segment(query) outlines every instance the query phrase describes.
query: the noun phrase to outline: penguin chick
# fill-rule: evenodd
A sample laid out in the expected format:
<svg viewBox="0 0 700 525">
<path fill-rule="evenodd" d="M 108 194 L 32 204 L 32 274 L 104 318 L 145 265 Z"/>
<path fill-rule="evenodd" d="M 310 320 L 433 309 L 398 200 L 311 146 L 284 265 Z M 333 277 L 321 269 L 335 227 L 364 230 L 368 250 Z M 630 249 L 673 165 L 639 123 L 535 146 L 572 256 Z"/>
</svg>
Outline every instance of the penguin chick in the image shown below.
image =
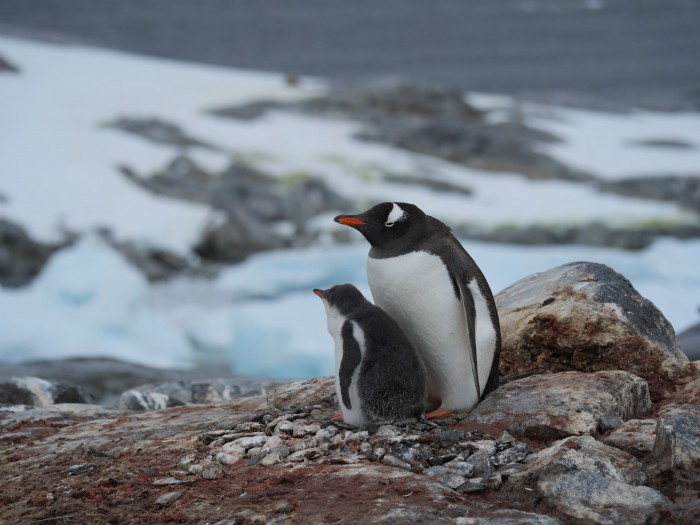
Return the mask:
<svg viewBox="0 0 700 525">
<path fill-rule="evenodd" d="M 424 366 L 414 347 L 393 319 L 380 308 L 367 301 L 360 291 L 351 284 L 336 285 L 328 290 L 313 289 L 314 293 L 322 299 L 327 316 L 328 330 L 335 342 L 335 360 L 336 368 L 335 381 L 336 393 L 344 421 L 355 426 L 362 426 L 372 421 L 420 417 L 424 414 L 426 394 L 426 374 Z"/>
<path fill-rule="evenodd" d="M 483 273 L 445 224 L 426 214 L 415 205 L 401 202 L 385 202 L 357 215 L 339 215 L 334 221 L 358 230 L 371 245 L 368 258 L 368 281 L 376 304 L 393 317 L 419 351 L 428 373 L 428 398 L 431 411 L 426 417 L 442 417 L 457 411 L 469 411 L 489 392 L 497 387 L 501 339 L 499 321 L 494 298 Z"/>
</svg>

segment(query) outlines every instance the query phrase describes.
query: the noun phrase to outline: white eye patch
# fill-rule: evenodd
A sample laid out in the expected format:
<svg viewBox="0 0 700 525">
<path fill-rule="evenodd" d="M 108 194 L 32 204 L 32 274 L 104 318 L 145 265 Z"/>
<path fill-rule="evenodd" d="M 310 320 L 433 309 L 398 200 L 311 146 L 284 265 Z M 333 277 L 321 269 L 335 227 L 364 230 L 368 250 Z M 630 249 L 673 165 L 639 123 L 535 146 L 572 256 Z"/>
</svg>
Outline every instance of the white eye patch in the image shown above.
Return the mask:
<svg viewBox="0 0 700 525">
<path fill-rule="evenodd" d="M 406 215 L 406 213 L 400 206 L 393 202 L 393 207 L 387 218 L 385 223 L 385 227 L 392 227 L 395 223 L 404 219 Z"/>
</svg>

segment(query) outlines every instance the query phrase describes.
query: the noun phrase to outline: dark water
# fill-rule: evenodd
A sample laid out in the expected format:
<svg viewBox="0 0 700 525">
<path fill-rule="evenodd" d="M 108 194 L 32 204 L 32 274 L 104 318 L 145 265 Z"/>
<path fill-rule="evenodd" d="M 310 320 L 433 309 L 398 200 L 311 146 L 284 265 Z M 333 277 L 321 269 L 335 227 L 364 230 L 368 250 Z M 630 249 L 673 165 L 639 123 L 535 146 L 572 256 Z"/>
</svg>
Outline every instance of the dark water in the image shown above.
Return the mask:
<svg viewBox="0 0 700 525">
<path fill-rule="evenodd" d="M 0 29 L 58 35 L 88 43 L 147 54 L 224 65 L 346 79 L 389 76 L 452 84 L 468 89 L 526 95 L 559 93 L 621 101 L 672 102 L 700 100 L 700 0 L 343 0 L 269 1 L 187 0 L 0 0 Z"/>
</svg>

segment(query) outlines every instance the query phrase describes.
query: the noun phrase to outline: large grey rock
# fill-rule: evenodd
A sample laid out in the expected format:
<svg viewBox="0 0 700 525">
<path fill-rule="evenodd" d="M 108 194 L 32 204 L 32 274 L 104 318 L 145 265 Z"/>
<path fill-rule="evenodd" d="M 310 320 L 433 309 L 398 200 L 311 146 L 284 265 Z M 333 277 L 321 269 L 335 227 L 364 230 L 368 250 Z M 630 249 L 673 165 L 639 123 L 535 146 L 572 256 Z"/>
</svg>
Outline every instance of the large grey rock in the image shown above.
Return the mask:
<svg viewBox="0 0 700 525">
<path fill-rule="evenodd" d="M 283 380 L 258 380 L 251 378 L 232 378 L 230 379 L 217 379 L 189 381 L 185 380 L 174 382 L 146 385 L 133 388 L 125 392 L 120 396 L 118 404 L 119 408 L 127 410 L 139 410 L 160 409 L 190 404 L 218 403 L 241 397 L 246 397 L 258 395 L 265 395 L 278 386 L 290 382 Z"/>
<path fill-rule="evenodd" d="M 572 519 L 587 523 L 613 524 L 620 523 L 634 523 L 643 524 L 661 508 L 672 504 L 663 494 L 651 488 L 641 485 L 646 482 L 646 475 L 640 462 L 626 453 L 598 442 L 590 436 L 568 437 L 534 455 L 525 470 L 510 477 L 502 490 L 508 492 L 532 491 L 550 507 L 558 510 Z"/>
<path fill-rule="evenodd" d="M 498 432 L 505 430 L 514 435 L 543 440 L 549 440 L 572 435 L 592 434 L 598 431 L 601 418 L 612 415 L 624 420 L 644 416 L 650 411 L 651 405 L 646 381 L 625 371 L 601 371 L 596 373 L 568 372 L 532 376 L 503 385 L 493 392 L 468 415 L 465 422 L 472 425 L 478 425 L 489 431 Z"/>
<path fill-rule="evenodd" d="M 688 363 L 687 358 L 682 352 L 672 326 L 659 310 L 649 301 L 640 295 L 626 278 L 604 265 L 586 262 L 568 264 L 524 278 L 496 295 L 496 301 L 499 312 L 503 342 L 501 358 L 501 373 L 505 375 L 534 368 L 554 372 L 568 370 L 588 372 L 603 370 L 626 370 L 645 379 L 649 385 L 652 401 L 657 402 L 675 393 L 676 384 L 673 370 Z M 665 366 L 664 361 L 670 361 L 670 366 Z"/>
</svg>

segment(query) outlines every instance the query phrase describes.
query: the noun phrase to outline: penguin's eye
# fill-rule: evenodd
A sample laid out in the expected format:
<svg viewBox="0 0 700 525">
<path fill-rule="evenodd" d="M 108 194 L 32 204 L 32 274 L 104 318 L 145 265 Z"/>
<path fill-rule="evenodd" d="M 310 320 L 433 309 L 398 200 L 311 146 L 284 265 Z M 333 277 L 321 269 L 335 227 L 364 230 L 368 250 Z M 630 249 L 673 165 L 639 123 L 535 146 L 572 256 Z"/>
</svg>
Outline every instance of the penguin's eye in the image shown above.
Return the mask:
<svg viewBox="0 0 700 525">
<path fill-rule="evenodd" d="M 385 222 L 384 226 L 388 228 L 392 227 L 395 223 L 393 222 Z"/>
</svg>

